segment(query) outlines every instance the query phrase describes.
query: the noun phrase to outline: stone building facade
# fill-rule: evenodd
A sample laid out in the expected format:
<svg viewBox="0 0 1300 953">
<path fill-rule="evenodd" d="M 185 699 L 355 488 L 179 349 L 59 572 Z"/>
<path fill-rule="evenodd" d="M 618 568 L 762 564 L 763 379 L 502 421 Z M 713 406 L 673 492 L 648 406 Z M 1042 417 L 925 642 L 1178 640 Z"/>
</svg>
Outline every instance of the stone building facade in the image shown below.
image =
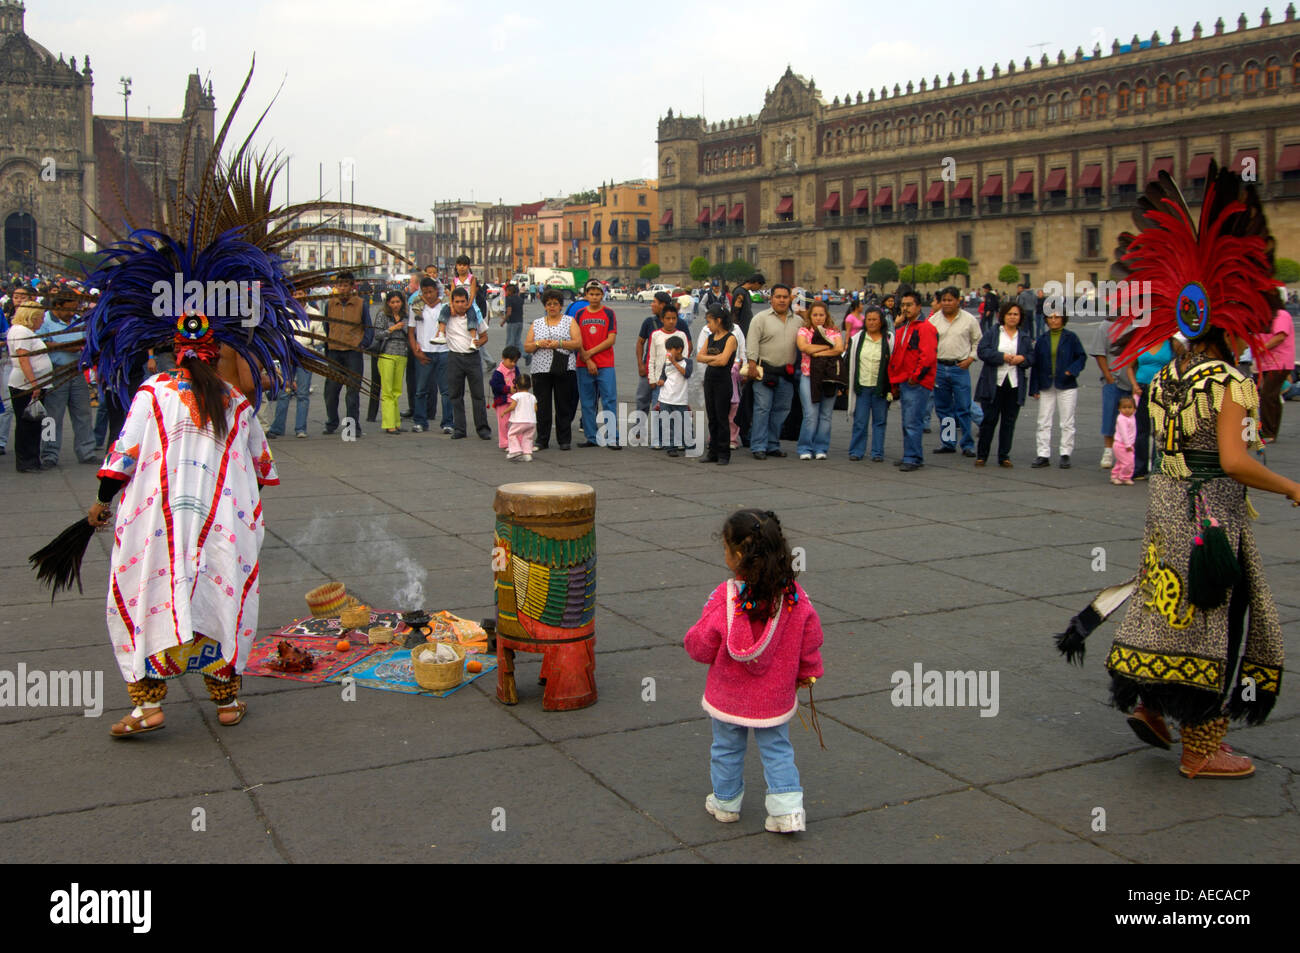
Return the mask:
<svg viewBox="0 0 1300 953">
<path fill-rule="evenodd" d="M 34 271 L 42 262 L 46 271 L 64 270 L 64 257 L 85 248 L 81 230 L 98 235 L 104 230 L 87 205 L 120 230 L 124 218 L 139 227 L 154 227 L 165 222 L 177 188 L 177 171 L 186 134 L 191 135 L 189 185 L 197 183 L 213 137 L 214 104 L 210 86 L 206 90 L 196 74 L 189 77 L 182 117 L 173 119 L 102 117 L 92 113 L 93 76 L 88 55 L 81 62 L 57 56 L 25 34 L 23 3 L 0 0 L 0 270 Z"/>
<path fill-rule="evenodd" d="M 773 281 L 808 287 L 859 287 L 875 259 L 890 258 L 900 266 L 961 256 L 970 262 L 971 283 L 994 283 L 1001 268 L 1012 263 L 1032 285 L 1073 273 L 1075 280 L 1105 278 L 1118 234 L 1129 228 L 1136 195 L 1162 168 L 1170 171 L 1191 203 L 1198 201 L 1210 158 L 1255 176 L 1281 256 L 1300 258 L 1300 27 L 1292 4 L 1277 23 L 1266 10 L 1258 26 L 1250 27 L 1243 15 L 1231 31 L 1220 20 L 1212 30 L 1143 39 L 1049 59 L 930 79 L 827 101 L 813 82 L 787 69 L 755 116 L 711 124 L 670 113 L 659 122 L 660 261 L 665 277 L 685 281 L 690 259 L 701 254 L 712 263 L 744 257 Z"/>
</svg>

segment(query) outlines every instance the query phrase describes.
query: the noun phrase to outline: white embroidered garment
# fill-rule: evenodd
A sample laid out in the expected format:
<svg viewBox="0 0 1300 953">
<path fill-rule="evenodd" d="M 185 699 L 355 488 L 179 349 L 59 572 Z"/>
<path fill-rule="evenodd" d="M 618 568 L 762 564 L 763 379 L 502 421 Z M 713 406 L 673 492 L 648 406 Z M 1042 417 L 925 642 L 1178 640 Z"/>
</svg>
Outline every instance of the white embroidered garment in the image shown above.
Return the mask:
<svg viewBox="0 0 1300 953">
<path fill-rule="evenodd" d="M 152 376 L 136 393 L 122 429 L 98 475 L 128 479 L 118 507 L 107 604 L 108 624 L 121 674 L 129 683 L 158 674 L 159 653 L 193 642 L 200 632 L 220 645 L 222 658 L 242 673 L 256 632 L 260 589 L 258 559 L 264 533 L 259 487 L 279 483 L 264 432 L 248 399 L 228 387 L 227 436 L 218 442 L 210 426 L 201 428 L 195 396 L 185 370 Z"/>
</svg>

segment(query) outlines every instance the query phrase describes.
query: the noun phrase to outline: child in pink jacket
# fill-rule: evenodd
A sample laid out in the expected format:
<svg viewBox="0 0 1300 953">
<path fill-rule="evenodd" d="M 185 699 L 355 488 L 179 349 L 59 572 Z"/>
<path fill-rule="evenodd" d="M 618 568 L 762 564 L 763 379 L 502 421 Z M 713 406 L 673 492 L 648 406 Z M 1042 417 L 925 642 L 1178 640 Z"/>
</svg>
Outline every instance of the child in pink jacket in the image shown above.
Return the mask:
<svg viewBox="0 0 1300 953">
<path fill-rule="evenodd" d="M 767 831 L 787 833 L 806 830 L 802 791 L 787 727 L 797 710 L 797 687 L 813 683 L 823 672 L 820 649 L 823 639 L 820 620 L 803 589 L 794 580 L 791 552 L 774 513 L 747 509 L 734 513 L 723 527 L 725 565 L 737 576 L 714 589 L 699 620 L 685 636 L 685 648 L 692 659 L 710 665 L 702 705 L 712 718 L 711 775 L 713 790 L 706 799 L 705 809 L 721 823 L 738 821 L 743 794 L 743 771 L 749 728 L 753 729 L 767 781 Z"/>
<path fill-rule="evenodd" d="M 1114 465 L 1111 472 L 1111 482 L 1116 485 L 1132 485 L 1135 466 L 1135 448 L 1137 436 L 1136 401 L 1130 396 L 1120 397 L 1114 439 Z"/>
</svg>

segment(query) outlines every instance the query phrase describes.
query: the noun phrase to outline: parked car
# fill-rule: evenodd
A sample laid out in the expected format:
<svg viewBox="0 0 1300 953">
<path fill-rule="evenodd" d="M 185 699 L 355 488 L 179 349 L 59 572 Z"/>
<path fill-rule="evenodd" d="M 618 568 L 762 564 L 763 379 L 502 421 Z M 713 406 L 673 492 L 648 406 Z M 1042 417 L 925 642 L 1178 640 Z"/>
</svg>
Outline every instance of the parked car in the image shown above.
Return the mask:
<svg viewBox="0 0 1300 953">
<path fill-rule="evenodd" d="M 606 296 L 609 300 L 616 301 L 625 301 L 632 300 L 632 294 L 625 288 L 610 288 Z"/>
<path fill-rule="evenodd" d="M 670 293 L 674 290 L 673 285 L 661 284 L 656 284 L 639 292 L 635 296 L 637 301 L 644 302 L 649 302 L 653 300 L 656 293 L 662 291 Z"/>
</svg>

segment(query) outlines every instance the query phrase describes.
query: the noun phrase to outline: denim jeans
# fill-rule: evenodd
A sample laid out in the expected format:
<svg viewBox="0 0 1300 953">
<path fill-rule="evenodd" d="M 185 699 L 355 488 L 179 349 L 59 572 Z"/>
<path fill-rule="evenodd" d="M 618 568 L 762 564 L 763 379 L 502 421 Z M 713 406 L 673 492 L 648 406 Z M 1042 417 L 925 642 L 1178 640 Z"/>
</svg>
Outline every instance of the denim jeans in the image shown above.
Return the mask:
<svg viewBox="0 0 1300 953">
<path fill-rule="evenodd" d="M 508 323 L 505 326 L 505 336 L 506 334 L 505 347 L 513 346 L 520 350 L 522 357 L 524 330 L 524 324 L 521 320 L 520 322 Z"/>
<path fill-rule="evenodd" d="M 613 420 L 606 418 L 607 428 L 605 432 L 606 439 L 602 445 L 618 444 L 617 421 L 617 396 L 615 367 L 600 367 L 594 377 L 583 365 L 577 368 L 578 393 L 581 405 L 581 425 L 586 441 L 597 443 L 597 399 L 602 411 L 608 411 Z"/>
<path fill-rule="evenodd" d="M 789 411 L 793 396 L 793 383 L 781 377 L 774 388 L 761 381 L 754 382 L 752 386 L 753 398 L 753 412 L 750 431 L 750 448 L 753 452 L 780 450 L 780 435 L 782 426 Z"/>
<path fill-rule="evenodd" d="M 424 352 L 429 361 L 426 365 L 413 356 L 411 360 L 416 366 L 414 423 L 428 429 L 431 418 L 438 415 L 438 403 L 441 396 L 442 408 L 439 425 L 444 428 L 453 427 L 453 413 L 449 397 L 447 366 L 449 352 L 444 351 L 436 352 Z"/>
<path fill-rule="evenodd" d="M 290 400 L 296 396 L 296 408 L 295 433 L 306 433 L 312 374 L 305 368 L 299 367 L 295 373 L 294 384 L 296 391 L 292 392 L 286 388 L 277 399 L 274 419 L 268 434 L 284 435 L 285 431 Z"/>
<path fill-rule="evenodd" d="M 926 408 L 930 393 L 928 389 L 921 385 L 914 385 L 904 382 L 899 385 L 902 410 L 903 442 L 904 446 L 903 462 L 920 465 L 924 463 L 922 440 L 922 434 Z"/>
<path fill-rule="evenodd" d="M 835 401 L 835 396 L 814 401 L 811 391 L 811 377 L 800 375 L 799 380 L 800 395 L 802 410 L 802 423 L 797 443 L 798 453 L 827 453 L 830 445 L 832 419 Z"/>
<path fill-rule="evenodd" d="M 1132 392 L 1127 389 L 1121 389 L 1117 384 L 1105 383 L 1102 389 L 1103 402 L 1102 406 L 1101 435 L 1105 437 L 1113 437 L 1115 432 L 1119 401 L 1121 397 L 1132 397 Z"/>
<path fill-rule="evenodd" d="M 862 457 L 866 455 L 868 420 L 871 426 L 871 458 L 876 459 L 883 458 L 887 418 L 890 401 L 885 397 L 880 396 L 873 390 L 864 390 L 857 396 L 854 409 L 853 424 L 849 448 L 850 457 Z"/>
<path fill-rule="evenodd" d="M 41 442 L 41 461 L 47 465 L 57 464 L 62 444 L 64 411 L 70 415 L 73 429 L 73 448 L 78 462 L 89 462 L 96 459 L 93 416 L 90 406 L 89 388 L 84 376 L 78 374 L 60 386 L 42 393 L 41 398 L 45 406 L 47 415 L 55 421 L 55 433 L 53 442 Z"/>
<path fill-rule="evenodd" d="M 8 437 L 13 416 L 8 395 L 8 380 L 10 372 L 10 364 L 6 349 L 0 346 L 0 388 L 3 388 L 3 398 L 0 402 L 4 404 L 4 409 L 0 413 L 0 448 L 6 448 L 8 443 Z"/>
<path fill-rule="evenodd" d="M 779 816 L 803 809 L 802 789 L 789 736 L 789 722 L 777 726 L 752 729 L 763 766 L 767 788 L 766 807 L 769 815 Z M 713 738 L 710 770 L 714 796 L 724 810 L 739 811 L 744 793 L 744 762 L 750 728 L 712 719 Z"/>
<path fill-rule="evenodd" d="M 326 414 L 326 429 L 332 432 L 338 428 L 340 423 L 338 411 L 339 396 L 344 387 L 341 383 L 331 380 L 327 380 L 324 387 L 324 398 Z M 341 365 L 353 374 L 357 379 L 361 379 L 364 372 L 364 353 L 356 350 L 327 350 L 326 354 L 327 358 Z M 352 421 L 358 433 L 361 432 L 360 419 L 360 404 L 359 385 L 348 385 L 346 389 L 345 406 L 345 413 Z"/>
<path fill-rule="evenodd" d="M 958 441 L 962 450 L 974 450 L 974 441 L 971 431 L 971 387 L 969 370 L 953 365 L 938 364 L 937 368 L 934 397 L 940 420 L 940 438 L 944 447 L 953 447 Z"/>
</svg>

